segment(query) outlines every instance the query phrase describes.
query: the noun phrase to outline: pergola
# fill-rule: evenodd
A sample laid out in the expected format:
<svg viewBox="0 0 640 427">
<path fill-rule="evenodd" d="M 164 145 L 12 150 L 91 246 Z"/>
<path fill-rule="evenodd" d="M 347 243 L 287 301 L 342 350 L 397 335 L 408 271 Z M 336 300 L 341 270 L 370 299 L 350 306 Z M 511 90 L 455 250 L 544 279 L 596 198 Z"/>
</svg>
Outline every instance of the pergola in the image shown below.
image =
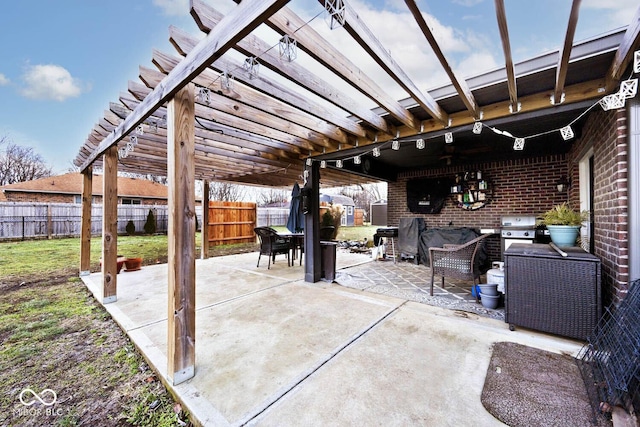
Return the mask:
<svg viewBox="0 0 640 427">
<path fill-rule="evenodd" d="M 191 0 L 191 15 L 206 36 L 200 41 L 172 26 L 169 35 L 178 55 L 153 51 L 154 68 L 140 67 L 140 82 L 133 82 L 93 128 L 74 161 L 85 175 L 80 272 L 89 271 L 91 181 L 93 167 L 101 167 L 104 174 L 103 230 L 102 243 L 103 304 L 116 301 L 117 201 L 117 170 L 168 176 L 169 183 L 169 357 L 168 376 L 176 384 L 194 376 L 195 356 L 195 199 L 195 179 L 204 180 L 206 197 L 209 180 L 284 187 L 304 178 L 308 195 L 317 206 L 321 174 L 323 184 L 334 186 L 360 181 L 392 180 L 402 157 L 401 151 L 386 165 L 371 149 L 393 141 L 426 139 L 455 130 L 470 130 L 477 122 L 520 122 L 524 126 L 534 121 L 559 119 L 565 112 L 585 111 L 594 100 L 614 92 L 629 66 L 640 39 L 640 7 L 626 30 L 593 42 L 573 46 L 580 0 L 574 0 L 561 51 L 520 65 L 513 63 L 503 0 L 494 0 L 505 60 L 504 69 L 463 80 L 453 70 L 414 0 L 405 0 L 424 37 L 448 75 L 451 85 L 431 91 L 420 90 L 348 3 L 341 0 L 320 0 L 334 25 L 342 25 L 367 54 L 410 96 L 400 102 L 357 66 L 357 60 L 346 56 L 287 6 L 288 0 L 243 0 L 225 17 L 202 0 Z M 318 209 L 312 209 L 305 222 L 305 281 L 314 282 L 320 278 Z M 292 60 L 293 39 L 297 47 L 331 72 L 322 76 Z M 264 23 L 281 35 L 278 50 L 251 32 Z M 373 109 L 335 87 L 335 79 L 341 79 L 378 107 Z M 413 162 L 426 166 L 441 159 L 443 142 Z M 255 72 L 258 63 L 283 77 L 287 84 Z M 490 148 L 469 144 L 469 154 L 491 152 Z M 248 56 L 244 63 L 234 58 L 231 49 Z M 230 79 L 229 70 L 241 70 Z M 203 242 L 209 240 L 203 226 Z"/>
</svg>

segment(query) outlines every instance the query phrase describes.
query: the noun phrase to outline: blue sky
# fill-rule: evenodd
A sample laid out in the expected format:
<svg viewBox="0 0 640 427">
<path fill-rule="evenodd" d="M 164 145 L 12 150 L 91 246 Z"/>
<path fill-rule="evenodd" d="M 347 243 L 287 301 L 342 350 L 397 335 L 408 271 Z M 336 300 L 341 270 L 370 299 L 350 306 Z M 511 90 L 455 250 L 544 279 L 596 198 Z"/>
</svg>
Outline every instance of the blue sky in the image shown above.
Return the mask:
<svg viewBox="0 0 640 427">
<path fill-rule="evenodd" d="M 125 91 L 129 80 L 137 80 L 139 65 L 153 67 L 150 61 L 153 48 L 177 55 L 168 41 L 168 26 L 174 25 L 194 34 L 199 34 L 188 12 L 188 0 L 111 0 L 107 2 L 88 0 L 22 0 L 3 2 L 0 9 L 0 137 L 7 136 L 13 143 L 34 148 L 57 173 L 66 172 L 87 135 L 111 102 L 116 102 L 121 91 Z M 418 3 L 449 60 L 460 74 L 464 76 L 500 66 L 504 61 L 492 0 L 430 0 Z M 445 82 L 441 68 L 429 53 L 423 36 L 416 31 L 403 0 L 348 0 L 419 87 L 429 88 Z M 567 0 L 505 0 L 514 61 L 518 61 L 559 47 L 563 42 L 571 2 Z M 628 24 L 638 6 L 638 0 L 583 0 L 575 40 L 582 40 Z M 358 48 L 352 44 L 341 29 L 330 32 L 320 16 L 310 24 L 339 44 L 346 54 L 359 59 Z M 289 7 L 308 20 L 323 9 L 316 0 L 292 0 Z M 234 6 L 232 0 L 210 0 L 209 4 L 225 12 Z M 358 66 L 374 76 L 382 74 L 376 66 L 366 62 L 357 62 Z M 400 99 L 404 94 L 390 89 Z"/>
</svg>

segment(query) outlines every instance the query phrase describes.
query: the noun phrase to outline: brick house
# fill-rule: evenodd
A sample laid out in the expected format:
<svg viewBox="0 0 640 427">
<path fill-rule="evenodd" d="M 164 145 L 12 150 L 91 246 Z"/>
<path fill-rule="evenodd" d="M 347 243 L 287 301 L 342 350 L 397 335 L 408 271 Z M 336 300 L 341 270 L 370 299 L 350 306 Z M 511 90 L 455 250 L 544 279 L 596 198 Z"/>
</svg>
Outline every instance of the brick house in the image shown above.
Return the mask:
<svg viewBox="0 0 640 427">
<path fill-rule="evenodd" d="M 83 178 L 81 173 L 68 173 L 25 182 L 16 183 L 0 187 L 0 202 L 27 202 L 50 203 L 81 203 Z M 168 186 L 143 179 L 118 177 L 118 204 L 143 205 L 167 205 Z M 93 203 L 102 204 L 102 175 L 95 175 L 92 184 Z"/>
</svg>

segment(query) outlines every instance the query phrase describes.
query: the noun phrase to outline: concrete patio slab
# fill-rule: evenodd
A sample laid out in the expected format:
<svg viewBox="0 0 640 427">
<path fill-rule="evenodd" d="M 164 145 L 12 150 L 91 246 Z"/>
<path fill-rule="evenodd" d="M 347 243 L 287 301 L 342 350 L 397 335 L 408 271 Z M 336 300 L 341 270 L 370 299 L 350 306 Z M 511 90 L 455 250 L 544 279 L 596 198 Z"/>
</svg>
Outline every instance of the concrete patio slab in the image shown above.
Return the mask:
<svg viewBox="0 0 640 427">
<path fill-rule="evenodd" d="M 286 261 L 280 260 L 267 271 L 266 265 L 256 268 L 257 254 L 243 254 L 196 261 L 196 377 L 182 384 L 170 387 L 196 422 L 205 425 L 416 425 L 502 425 L 481 406 L 480 397 L 493 342 L 512 341 L 550 351 L 577 354 L 582 343 L 525 330 L 509 331 L 505 322 L 461 311 L 445 309 L 323 282 L 309 284 L 303 281 L 304 267 L 288 267 Z M 104 306 L 128 334 L 160 376 L 167 378 L 166 264 L 118 275 L 118 301 Z M 366 255 L 339 252 L 337 262 L 339 267 L 353 265 L 370 260 Z M 99 296 L 101 273 L 83 277 L 89 289 Z"/>
</svg>

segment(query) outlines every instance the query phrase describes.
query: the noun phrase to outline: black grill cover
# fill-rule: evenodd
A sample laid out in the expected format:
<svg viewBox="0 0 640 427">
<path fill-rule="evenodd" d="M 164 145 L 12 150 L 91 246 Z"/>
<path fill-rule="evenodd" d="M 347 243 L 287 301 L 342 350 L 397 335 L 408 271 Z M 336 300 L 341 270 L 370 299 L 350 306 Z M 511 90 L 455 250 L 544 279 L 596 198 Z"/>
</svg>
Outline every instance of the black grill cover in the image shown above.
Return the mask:
<svg viewBox="0 0 640 427">
<path fill-rule="evenodd" d="M 398 249 L 401 255 L 417 256 L 419 252 L 419 239 L 420 235 L 426 228 L 426 224 L 423 218 L 400 218 L 398 230 Z"/>
<path fill-rule="evenodd" d="M 474 229 L 465 227 L 455 228 L 436 228 L 425 230 L 420 236 L 419 249 L 420 259 L 424 260 L 425 264 L 429 265 L 429 247 L 442 247 L 446 244 L 463 244 L 480 236 L 480 233 Z M 482 271 L 488 263 L 488 258 L 483 244 L 476 256 L 476 264 Z"/>
</svg>

